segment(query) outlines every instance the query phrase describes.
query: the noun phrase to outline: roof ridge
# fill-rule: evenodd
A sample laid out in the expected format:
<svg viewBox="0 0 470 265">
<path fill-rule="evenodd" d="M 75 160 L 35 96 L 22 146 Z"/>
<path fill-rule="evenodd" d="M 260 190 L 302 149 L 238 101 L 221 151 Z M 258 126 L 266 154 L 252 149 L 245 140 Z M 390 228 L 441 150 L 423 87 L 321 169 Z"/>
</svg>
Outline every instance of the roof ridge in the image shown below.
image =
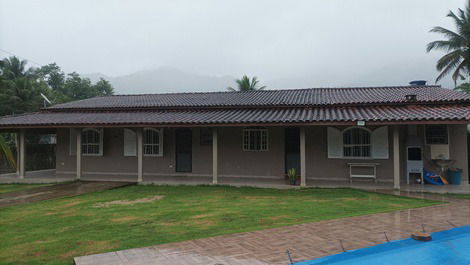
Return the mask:
<svg viewBox="0 0 470 265">
<path fill-rule="evenodd" d="M 401 86 L 376 86 L 340 87 L 322 87 L 300 88 L 290 88 L 274 89 L 270 89 L 250 91 L 210 91 L 202 92 L 204 91 L 184 92 L 177 92 L 155 93 L 131 94 L 119 94 L 104 96 L 99 96 L 94 98 L 111 97 L 119 97 L 140 96 L 163 95 L 184 95 L 193 94 L 197 95 L 204 94 L 223 94 L 246 93 L 262 93 L 266 92 L 289 91 L 319 90 L 327 89 L 342 90 L 367 89 L 394 89 L 417 88 L 441 88 L 441 85 L 427 85 L 421 86 L 417 85 L 413 86 L 409 85 L 405 85 Z"/>
</svg>

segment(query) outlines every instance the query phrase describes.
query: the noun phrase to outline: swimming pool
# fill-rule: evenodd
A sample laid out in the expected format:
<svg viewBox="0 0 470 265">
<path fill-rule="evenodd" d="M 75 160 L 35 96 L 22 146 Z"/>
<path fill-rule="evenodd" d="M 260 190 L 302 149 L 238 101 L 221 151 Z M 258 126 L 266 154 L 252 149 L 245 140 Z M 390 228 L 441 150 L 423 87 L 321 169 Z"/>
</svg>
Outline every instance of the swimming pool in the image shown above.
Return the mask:
<svg viewBox="0 0 470 265">
<path fill-rule="evenodd" d="M 442 264 L 457 265 L 470 264 L 470 225 L 469 225 L 438 232 L 432 233 L 432 241 L 426 242 L 421 242 L 411 239 L 398 240 L 370 247 L 345 252 L 309 261 L 295 263 L 295 265 L 308 265 L 331 264 L 337 265 L 341 264 L 356 265 L 354 264 L 369 265 L 375 264 L 394 265 L 404 264 L 413 265 L 433 265 Z"/>
</svg>

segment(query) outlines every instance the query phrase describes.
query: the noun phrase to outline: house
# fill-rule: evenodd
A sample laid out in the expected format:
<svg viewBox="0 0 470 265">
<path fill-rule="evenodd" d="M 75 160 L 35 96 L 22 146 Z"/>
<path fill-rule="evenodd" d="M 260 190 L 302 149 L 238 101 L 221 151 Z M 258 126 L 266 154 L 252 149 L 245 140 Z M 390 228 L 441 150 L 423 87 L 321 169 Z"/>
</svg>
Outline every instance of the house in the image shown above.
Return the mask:
<svg viewBox="0 0 470 265">
<path fill-rule="evenodd" d="M 304 186 L 317 181 L 373 181 L 390 184 L 397 188 L 402 184 L 415 183 L 422 178 L 423 168 L 438 173 L 448 165 L 463 169 L 462 182 L 468 182 L 467 125 L 470 121 L 470 95 L 436 86 L 412 85 L 395 87 L 322 88 L 254 91 L 248 92 L 175 93 L 171 94 L 123 95 L 99 97 L 51 106 L 36 113 L 0 117 L 0 131 L 18 131 L 18 178 L 29 176 L 25 169 L 25 134 L 56 134 L 56 175 L 86 179 L 151 181 L 160 178 L 177 177 L 186 178 L 198 177 L 217 184 L 222 179 L 238 178 L 242 180 L 284 179 L 288 169 L 295 168 L 300 176 L 300 185 Z"/>
</svg>

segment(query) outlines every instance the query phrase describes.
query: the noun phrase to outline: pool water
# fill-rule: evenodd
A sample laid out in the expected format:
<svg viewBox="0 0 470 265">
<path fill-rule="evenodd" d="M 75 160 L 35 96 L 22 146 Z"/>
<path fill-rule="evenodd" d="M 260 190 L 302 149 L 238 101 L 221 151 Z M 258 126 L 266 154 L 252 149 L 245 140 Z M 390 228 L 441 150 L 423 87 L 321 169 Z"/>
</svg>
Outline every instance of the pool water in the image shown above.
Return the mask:
<svg viewBox="0 0 470 265">
<path fill-rule="evenodd" d="M 436 264 L 459 265 L 470 264 L 470 225 L 439 232 L 432 233 L 432 241 L 426 242 L 422 242 L 411 239 L 398 240 L 370 247 L 345 252 L 309 261 L 295 263 L 295 265 L 342 264 L 355 265 L 353 264 L 369 265 L 373 264 L 394 265 L 404 264 L 413 265 L 438 265 Z"/>
</svg>

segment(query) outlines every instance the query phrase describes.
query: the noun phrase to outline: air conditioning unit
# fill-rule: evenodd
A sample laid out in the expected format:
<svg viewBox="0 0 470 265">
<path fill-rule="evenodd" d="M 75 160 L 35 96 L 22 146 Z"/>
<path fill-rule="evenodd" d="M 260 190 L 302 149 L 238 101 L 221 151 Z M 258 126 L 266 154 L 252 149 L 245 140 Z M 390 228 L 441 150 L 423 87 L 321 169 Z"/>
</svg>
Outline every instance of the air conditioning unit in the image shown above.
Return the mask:
<svg viewBox="0 0 470 265">
<path fill-rule="evenodd" d="M 430 151 L 431 159 L 442 159 L 446 160 L 450 159 L 449 145 L 430 145 Z"/>
</svg>

